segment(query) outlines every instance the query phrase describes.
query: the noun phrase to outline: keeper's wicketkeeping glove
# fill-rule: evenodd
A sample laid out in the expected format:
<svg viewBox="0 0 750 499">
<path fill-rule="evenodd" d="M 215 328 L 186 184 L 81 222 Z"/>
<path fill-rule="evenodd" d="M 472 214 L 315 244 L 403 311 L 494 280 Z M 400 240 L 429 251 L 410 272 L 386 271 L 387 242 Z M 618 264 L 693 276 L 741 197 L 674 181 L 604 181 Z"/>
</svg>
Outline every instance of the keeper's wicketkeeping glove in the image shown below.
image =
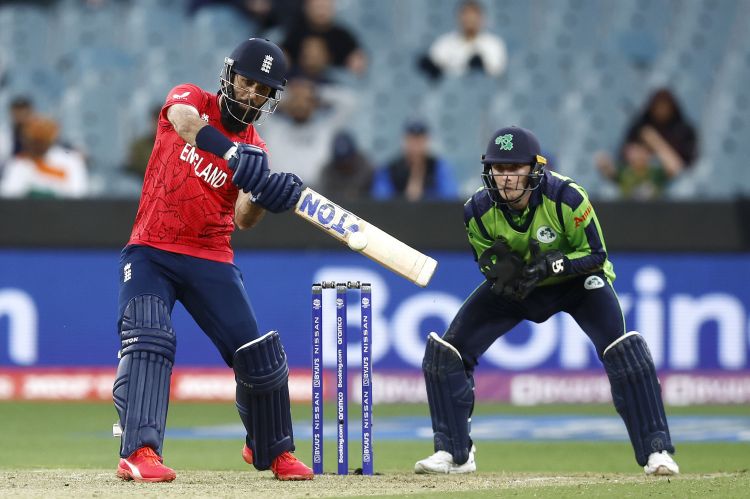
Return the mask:
<svg viewBox="0 0 750 499">
<path fill-rule="evenodd" d="M 512 250 L 508 244 L 504 239 L 497 239 L 493 245 L 486 249 L 478 259 L 480 270 L 491 284 L 491 290 L 496 294 L 508 298 L 513 298 L 514 285 L 520 277 L 524 264 L 523 260 L 517 255 Z"/>
<path fill-rule="evenodd" d="M 520 301 L 525 299 L 539 283 L 551 276 L 558 276 L 567 273 L 570 264 L 568 259 L 560 250 L 553 250 L 541 252 L 538 241 L 534 239 L 530 239 L 529 245 L 531 256 L 531 260 L 523 269 L 514 289 L 513 294 L 516 299 Z"/>
</svg>

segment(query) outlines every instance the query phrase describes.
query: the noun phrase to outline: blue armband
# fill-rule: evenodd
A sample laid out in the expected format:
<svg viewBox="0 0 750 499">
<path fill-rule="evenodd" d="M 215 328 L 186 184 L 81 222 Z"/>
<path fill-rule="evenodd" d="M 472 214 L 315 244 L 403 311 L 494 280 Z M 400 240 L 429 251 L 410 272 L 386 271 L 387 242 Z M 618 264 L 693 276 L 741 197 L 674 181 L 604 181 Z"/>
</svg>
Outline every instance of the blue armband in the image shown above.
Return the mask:
<svg viewBox="0 0 750 499">
<path fill-rule="evenodd" d="M 230 140 L 217 129 L 211 125 L 207 125 L 200 129 L 196 135 L 196 146 L 200 149 L 214 154 L 227 160 L 236 147 L 234 143 Z"/>
</svg>

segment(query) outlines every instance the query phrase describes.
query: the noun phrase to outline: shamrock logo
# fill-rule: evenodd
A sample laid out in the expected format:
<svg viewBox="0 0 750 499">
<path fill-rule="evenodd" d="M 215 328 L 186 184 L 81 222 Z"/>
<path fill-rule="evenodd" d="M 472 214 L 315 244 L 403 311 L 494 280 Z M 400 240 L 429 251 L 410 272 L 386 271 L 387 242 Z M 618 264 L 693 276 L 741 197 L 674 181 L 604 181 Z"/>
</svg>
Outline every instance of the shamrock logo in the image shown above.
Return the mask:
<svg viewBox="0 0 750 499">
<path fill-rule="evenodd" d="M 498 136 L 495 140 L 495 144 L 499 145 L 501 150 L 509 151 L 513 149 L 513 134 L 504 134 L 506 135 Z"/>
</svg>

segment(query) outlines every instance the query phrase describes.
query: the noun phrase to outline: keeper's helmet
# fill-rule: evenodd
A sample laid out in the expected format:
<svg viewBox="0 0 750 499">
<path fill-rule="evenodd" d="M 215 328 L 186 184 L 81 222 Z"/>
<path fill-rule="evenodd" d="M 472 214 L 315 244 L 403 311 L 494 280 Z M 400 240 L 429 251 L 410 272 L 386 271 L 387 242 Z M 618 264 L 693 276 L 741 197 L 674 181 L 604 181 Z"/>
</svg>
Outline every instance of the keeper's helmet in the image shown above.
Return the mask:
<svg viewBox="0 0 750 499">
<path fill-rule="evenodd" d="M 499 129 L 493 135 L 487 146 L 486 152 L 482 156 L 481 162 L 483 166 L 482 181 L 487 192 L 495 204 L 509 204 L 521 199 L 526 192 L 536 190 L 542 181 L 547 160 L 541 154 L 541 148 L 538 140 L 532 132 L 524 128 L 512 126 Z M 520 178 L 512 188 L 498 187 L 491 168 L 493 164 L 530 165 L 530 170 L 528 174 L 514 174 Z M 518 190 L 521 194 L 510 200 L 500 195 L 500 189 L 507 191 L 512 190 Z M 528 178 L 525 186 L 521 186 L 520 179 L 523 175 Z"/>
<path fill-rule="evenodd" d="M 244 127 L 258 120 L 261 116 L 265 116 L 273 113 L 278 105 L 286 82 L 287 64 L 283 51 L 275 44 L 266 39 L 258 38 L 251 38 L 238 45 L 224 61 L 224 66 L 220 75 L 220 93 L 224 99 L 221 108 L 223 117 L 226 113 Z M 257 107 L 252 104 L 252 95 L 250 102 L 242 102 L 236 99 L 234 75 L 239 75 L 267 86 L 271 88 L 271 93 L 261 106 Z"/>
</svg>

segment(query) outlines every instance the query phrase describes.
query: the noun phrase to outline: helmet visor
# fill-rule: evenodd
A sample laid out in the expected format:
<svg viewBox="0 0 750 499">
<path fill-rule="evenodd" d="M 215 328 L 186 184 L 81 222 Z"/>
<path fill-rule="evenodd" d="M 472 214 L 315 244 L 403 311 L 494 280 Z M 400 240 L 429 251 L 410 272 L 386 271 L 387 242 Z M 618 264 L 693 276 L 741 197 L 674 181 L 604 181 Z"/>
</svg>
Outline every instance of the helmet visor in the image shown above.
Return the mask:
<svg viewBox="0 0 750 499">
<path fill-rule="evenodd" d="M 527 164 L 502 165 L 508 167 L 498 170 L 493 168 L 493 165 L 485 164 L 484 170 L 481 175 L 483 184 L 493 202 L 501 204 L 511 204 L 521 200 L 526 193 L 536 190 L 539 186 L 543 171 L 538 164 L 534 166 Z"/>
<path fill-rule="evenodd" d="M 232 80 L 231 71 L 223 71 L 220 77 L 221 90 L 221 94 L 226 103 L 227 110 L 233 118 L 247 125 L 260 123 L 269 115 L 274 113 L 280 101 L 281 91 L 272 89 L 268 95 L 263 94 L 237 86 Z M 240 100 L 239 96 L 243 96 L 245 98 Z"/>
</svg>

